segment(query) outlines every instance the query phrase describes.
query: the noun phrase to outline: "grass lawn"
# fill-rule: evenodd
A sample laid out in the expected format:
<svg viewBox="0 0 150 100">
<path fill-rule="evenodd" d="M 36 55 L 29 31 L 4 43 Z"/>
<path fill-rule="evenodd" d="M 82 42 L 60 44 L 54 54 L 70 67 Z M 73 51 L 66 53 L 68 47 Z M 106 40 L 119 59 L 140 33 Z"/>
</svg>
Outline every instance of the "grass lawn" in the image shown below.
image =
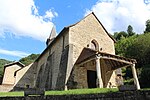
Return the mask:
<svg viewBox="0 0 150 100">
<path fill-rule="evenodd" d="M 96 88 L 92 89 L 76 89 L 64 91 L 45 91 L 45 95 L 72 95 L 87 94 L 102 93 L 104 93 L 118 92 L 118 89 L 116 88 Z M 24 92 L 22 91 L 18 91 L 20 92 L 0 92 L 0 97 L 4 97 L 19 96 L 24 96 Z M 143 88 L 145 89 L 141 89 L 141 91 L 148 90 L 150 90 L 150 88 Z"/>
<path fill-rule="evenodd" d="M 143 90 L 150 90 L 150 88 L 142 88 L 144 89 L 140 89 Z"/>
<path fill-rule="evenodd" d="M 64 91 L 45 91 L 45 95 L 68 95 L 83 94 L 87 94 L 102 93 L 116 92 L 119 90 L 116 88 L 111 89 L 107 88 L 100 88 L 102 89 L 98 88 L 93 88 L 95 89 L 76 89 Z M 18 92 L 0 92 L 0 97 L 4 97 L 19 96 L 24 96 L 24 92 L 22 91 Z"/>
<path fill-rule="evenodd" d="M 6 97 L 19 96 L 24 96 L 24 92 L 22 91 L 18 91 L 20 92 L 0 92 L 0 97 Z"/>
<path fill-rule="evenodd" d="M 76 89 L 64 91 L 47 91 L 46 90 L 45 95 L 67 95 L 71 94 L 69 95 L 78 94 L 90 94 L 99 93 L 103 93 L 116 92 L 119 90 L 116 88 L 111 89 L 107 88 L 100 88 L 102 89 L 98 88 L 93 88 L 95 89 Z"/>
</svg>

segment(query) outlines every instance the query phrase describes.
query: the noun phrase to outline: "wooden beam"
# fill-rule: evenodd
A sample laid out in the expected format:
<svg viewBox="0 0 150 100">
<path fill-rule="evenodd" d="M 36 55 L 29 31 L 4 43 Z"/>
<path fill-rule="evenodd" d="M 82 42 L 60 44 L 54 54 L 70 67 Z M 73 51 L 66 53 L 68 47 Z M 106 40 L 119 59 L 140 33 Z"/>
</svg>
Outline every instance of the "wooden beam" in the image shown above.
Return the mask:
<svg viewBox="0 0 150 100">
<path fill-rule="evenodd" d="M 107 70 L 111 71 L 111 66 L 112 68 L 111 62 L 108 60 L 104 60 L 104 61 L 107 66 Z"/>
<path fill-rule="evenodd" d="M 80 66 L 84 64 L 93 60 L 94 60 L 94 58 L 91 58 L 87 59 L 83 61 L 76 65 Z"/>
<path fill-rule="evenodd" d="M 134 64 L 131 62 L 127 61 L 116 58 L 109 57 L 105 56 L 100 57 L 103 59 L 108 59 L 120 62 L 128 64 Z"/>
</svg>

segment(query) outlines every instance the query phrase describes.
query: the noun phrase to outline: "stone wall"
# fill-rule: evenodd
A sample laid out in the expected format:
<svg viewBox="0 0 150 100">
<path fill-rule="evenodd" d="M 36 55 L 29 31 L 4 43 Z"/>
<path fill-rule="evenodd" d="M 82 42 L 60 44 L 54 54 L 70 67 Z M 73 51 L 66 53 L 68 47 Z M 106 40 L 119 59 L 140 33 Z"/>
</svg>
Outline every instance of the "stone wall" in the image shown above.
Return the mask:
<svg viewBox="0 0 150 100">
<path fill-rule="evenodd" d="M 76 82 L 75 86 L 76 84 L 76 88 L 82 89 L 83 88 L 88 88 L 87 81 L 87 71 L 86 67 L 82 67 L 76 66 L 75 67 L 73 71 L 74 77 L 74 82 Z"/>
<path fill-rule="evenodd" d="M 25 88 L 34 88 L 35 87 L 35 83 L 36 69 L 36 64 L 37 64 L 35 61 L 34 63 L 27 66 L 20 70 L 16 73 L 16 80 L 17 78 L 16 83 L 14 89 L 15 90 L 19 90 Z"/>
<path fill-rule="evenodd" d="M 90 47 L 91 43 L 92 40 L 96 40 L 99 45 L 99 49 L 102 48 L 102 50 L 100 51 L 112 54 L 115 54 L 114 43 L 114 39 L 113 41 L 103 28 L 99 22 L 93 14 L 90 14 L 82 20 L 76 24 L 74 26 L 70 27 L 69 39 L 69 43 L 73 45 L 73 64 L 71 65 L 74 65 L 79 57 L 84 47 Z M 103 67 L 102 70 L 102 77 L 104 80 L 104 86 L 107 87 L 109 82 L 111 82 L 114 86 L 115 84 L 115 78 L 116 76 L 114 72 L 107 73 L 107 67 L 103 60 L 101 61 Z M 83 79 L 79 77 L 75 80 L 78 80 L 79 84 L 81 83 L 82 84 L 79 80 Z M 83 80 L 85 84 L 81 87 L 86 87 L 86 82 Z M 84 77 L 86 77 L 86 71 L 84 71 Z M 82 73 L 81 69 L 79 69 L 79 73 Z M 69 66 L 71 70 L 72 67 L 73 66 Z M 84 66 L 87 67 L 93 67 L 91 66 Z M 79 87 L 82 85 L 77 86 Z M 69 71 L 68 73 L 70 73 Z M 78 75 L 77 73 L 76 75 Z M 108 79 L 107 77 L 108 75 Z M 86 69 L 87 71 L 87 68 Z"/>
<path fill-rule="evenodd" d="M 99 48 L 102 48 L 102 52 L 106 52 L 111 54 L 115 54 L 114 43 L 114 42 L 108 35 L 104 30 L 103 28 L 93 14 L 91 14 L 85 18 L 75 25 L 70 28 L 69 39 L 69 43 L 74 45 L 73 52 L 74 56 L 73 54 L 74 61 L 73 59 L 74 62 L 74 64 L 82 51 L 84 47 L 88 47 L 89 44 L 90 46 L 92 39 L 93 41 L 93 39 L 97 41 L 99 45 Z"/>
<path fill-rule="evenodd" d="M 67 67 L 68 59 L 69 45 L 62 51 L 62 53 L 60 62 L 59 73 L 58 74 L 56 86 L 58 90 L 62 89 L 63 91 L 65 88 L 65 83 L 66 77 Z"/>
<path fill-rule="evenodd" d="M 20 80 L 25 74 L 31 66 L 32 64 L 29 65 L 17 71 L 16 74 L 15 79 L 16 77 L 15 84 L 14 85 L 18 84 L 18 86 L 22 85 L 23 83 L 19 82 Z M 23 82 L 25 83 L 27 82 Z M 20 85 L 20 83 L 21 83 L 21 84 Z M 25 86 L 25 85 L 24 84 L 24 86 Z"/>
<path fill-rule="evenodd" d="M 81 66 L 76 66 L 78 65 L 74 66 L 74 67 L 71 74 L 70 79 L 68 81 L 68 85 L 69 89 L 82 88 L 88 88 L 88 84 L 87 73 L 88 70 L 95 71 L 96 71 L 95 65 L 95 61 L 93 60 L 91 61 L 86 63 Z M 110 88 L 115 87 L 116 87 L 116 76 L 114 71 L 109 71 L 108 73 L 107 69 L 107 66 L 106 66 L 104 61 L 102 59 L 101 62 L 102 78 L 104 87 L 108 87 L 106 88 L 112 87 Z M 111 81 L 111 85 L 110 83 Z M 94 82 L 94 79 L 93 80 Z M 77 84 L 74 84 L 75 83 Z"/>
<path fill-rule="evenodd" d="M 14 74 L 15 76 L 15 71 L 16 71 L 21 68 L 21 67 L 15 64 L 14 65 L 6 67 L 5 70 L 2 84 L 15 84 L 15 77 Z"/>
<path fill-rule="evenodd" d="M 129 91 L 125 92 L 119 92 L 113 93 L 109 92 L 111 93 L 97 94 L 85 94 L 83 95 L 84 94 L 80 95 L 59 95 L 43 96 L 37 96 L 21 97 L 0 97 L 0 100 L 150 100 L 150 91 Z"/>
<path fill-rule="evenodd" d="M 68 64 L 68 58 L 65 57 L 68 57 L 69 43 L 69 36 L 68 31 L 65 31 L 65 33 L 63 33 L 63 36 L 57 38 L 50 46 L 46 48 L 37 60 L 30 65 L 25 67 L 20 70 L 17 71 L 16 76 L 16 81 L 15 86 L 13 90 L 23 90 L 27 88 L 43 88 L 46 90 L 51 90 L 56 89 L 56 84 L 60 84 L 56 82 L 59 82 L 57 78 L 62 75 L 59 75 L 59 71 L 60 72 L 66 71 L 62 68 L 65 67 L 67 67 Z M 63 81 L 65 82 L 66 75 L 60 78 L 65 80 Z M 67 59 L 65 62 L 66 64 L 63 65 L 63 60 L 66 59 Z M 63 55 L 63 51 L 65 55 L 64 57 Z M 67 68 L 66 69 L 67 71 Z"/>
<path fill-rule="evenodd" d="M 108 69 L 110 66 L 109 67 L 103 59 L 101 59 L 101 63 L 102 69 L 101 67 L 102 71 L 102 77 L 104 85 L 104 87 L 108 87 L 106 88 L 111 87 L 116 87 L 116 76 L 115 71 L 111 70 L 113 71 L 108 71 Z M 110 85 L 110 83 L 111 83 L 111 84 Z"/>
<path fill-rule="evenodd" d="M 68 44 L 69 40 L 69 36 L 68 31 L 65 31 L 62 36 L 55 39 L 50 46 L 46 48 L 44 52 L 43 52 L 41 57 L 37 60 L 37 65 L 36 76 L 35 81 L 36 79 L 36 87 L 41 88 L 45 88 L 47 90 L 52 90 L 56 89 L 56 88 L 59 83 L 56 82 L 59 82 L 60 78 L 59 76 L 62 76 L 61 77 L 61 79 L 65 79 L 64 80 L 63 84 L 64 84 L 66 76 L 67 75 L 62 75 L 64 76 L 58 75 L 63 73 L 60 72 L 64 72 L 68 69 L 63 67 L 67 67 L 68 57 L 69 43 Z M 67 60 L 65 60 L 66 58 Z M 61 85 L 63 86 L 65 85 Z M 65 61 L 65 64 L 64 62 Z"/>
</svg>

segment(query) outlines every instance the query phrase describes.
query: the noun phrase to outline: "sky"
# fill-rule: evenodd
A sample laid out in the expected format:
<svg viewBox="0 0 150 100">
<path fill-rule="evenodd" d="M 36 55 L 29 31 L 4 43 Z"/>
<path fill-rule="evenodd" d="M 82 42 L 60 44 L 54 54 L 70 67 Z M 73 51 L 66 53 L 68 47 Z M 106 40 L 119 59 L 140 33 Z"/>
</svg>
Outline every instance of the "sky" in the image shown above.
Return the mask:
<svg viewBox="0 0 150 100">
<path fill-rule="evenodd" d="M 0 0 L 0 59 L 5 59 L 14 61 L 18 61 L 20 58 L 25 57 L 33 53 L 36 54 L 42 53 L 42 52 L 46 47 L 45 41 L 49 37 L 52 27 L 55 26 L 56 28 L 57 34 L 66 26 L 68 26 L 77 22 L 84 18 L 87 15 L 92 12 L 94 12 L 103 25 L 109 33 L 113 34 L 114 32 L 125 31 L 127 30 L 128 25 L 131 25 L 136 33 L 141 34 L 145 29 L 145 24 L 146 20 L 150 19 L 150 0 L 62 0 L 64 1 L 56 0 Z"/>
</svg>

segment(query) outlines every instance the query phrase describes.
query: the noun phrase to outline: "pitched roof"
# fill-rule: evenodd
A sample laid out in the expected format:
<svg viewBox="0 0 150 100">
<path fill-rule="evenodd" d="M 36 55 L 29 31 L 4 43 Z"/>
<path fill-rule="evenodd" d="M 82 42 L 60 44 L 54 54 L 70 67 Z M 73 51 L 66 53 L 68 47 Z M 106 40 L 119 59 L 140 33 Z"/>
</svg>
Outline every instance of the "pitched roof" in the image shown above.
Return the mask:
<svg viewBox="0 0 150 100">
<path fill-rule="evenodd" d="M 32 63 L 27 66 L 21 68 L 15 71 L 14 76 L 16 76 L 17 72 L 29 66 L 32 66 L 33 63 Z"/>
<path fill-rule="evenodd" d="M 70 28 L 63 27 L 65 28 L 55 37 L 57 38 L 53 38 L 55 39 L 45 48 L 47 49 L 44 49 L 44 50 L 40 55 L 35 61 L 38 61 L 48 49 L 49 47 L 55 43 L 56 43 L 56 42 L 65 32 L 66 31 Z"/>
<path fill-rule="evenodd" d="M 14 62 L 4 65 L 4 68 L 10 66 L 17 64 L 18 65 L 21 67 L 25 67 L 25 65 L 20 62 Z"/>
<path fill-rule="evenodd" d="M 81 64 L 95 59 L 96 55 L 100 55 L 102 60 L 103 58 L 104 60 L 105 61 L 107 65 L 111 66 L 110 70 L 114 70 L 125 66 L 130 66 L 132 64 L 137 63 L 135 59 L 131 59 L 123 57 L 116 55 L 111 54 L 99 51 L 93 50 L 89 48 L 84 48 L 82 52 L 76 62 L 76 64 L 80 65 Z"/>
</svg>

